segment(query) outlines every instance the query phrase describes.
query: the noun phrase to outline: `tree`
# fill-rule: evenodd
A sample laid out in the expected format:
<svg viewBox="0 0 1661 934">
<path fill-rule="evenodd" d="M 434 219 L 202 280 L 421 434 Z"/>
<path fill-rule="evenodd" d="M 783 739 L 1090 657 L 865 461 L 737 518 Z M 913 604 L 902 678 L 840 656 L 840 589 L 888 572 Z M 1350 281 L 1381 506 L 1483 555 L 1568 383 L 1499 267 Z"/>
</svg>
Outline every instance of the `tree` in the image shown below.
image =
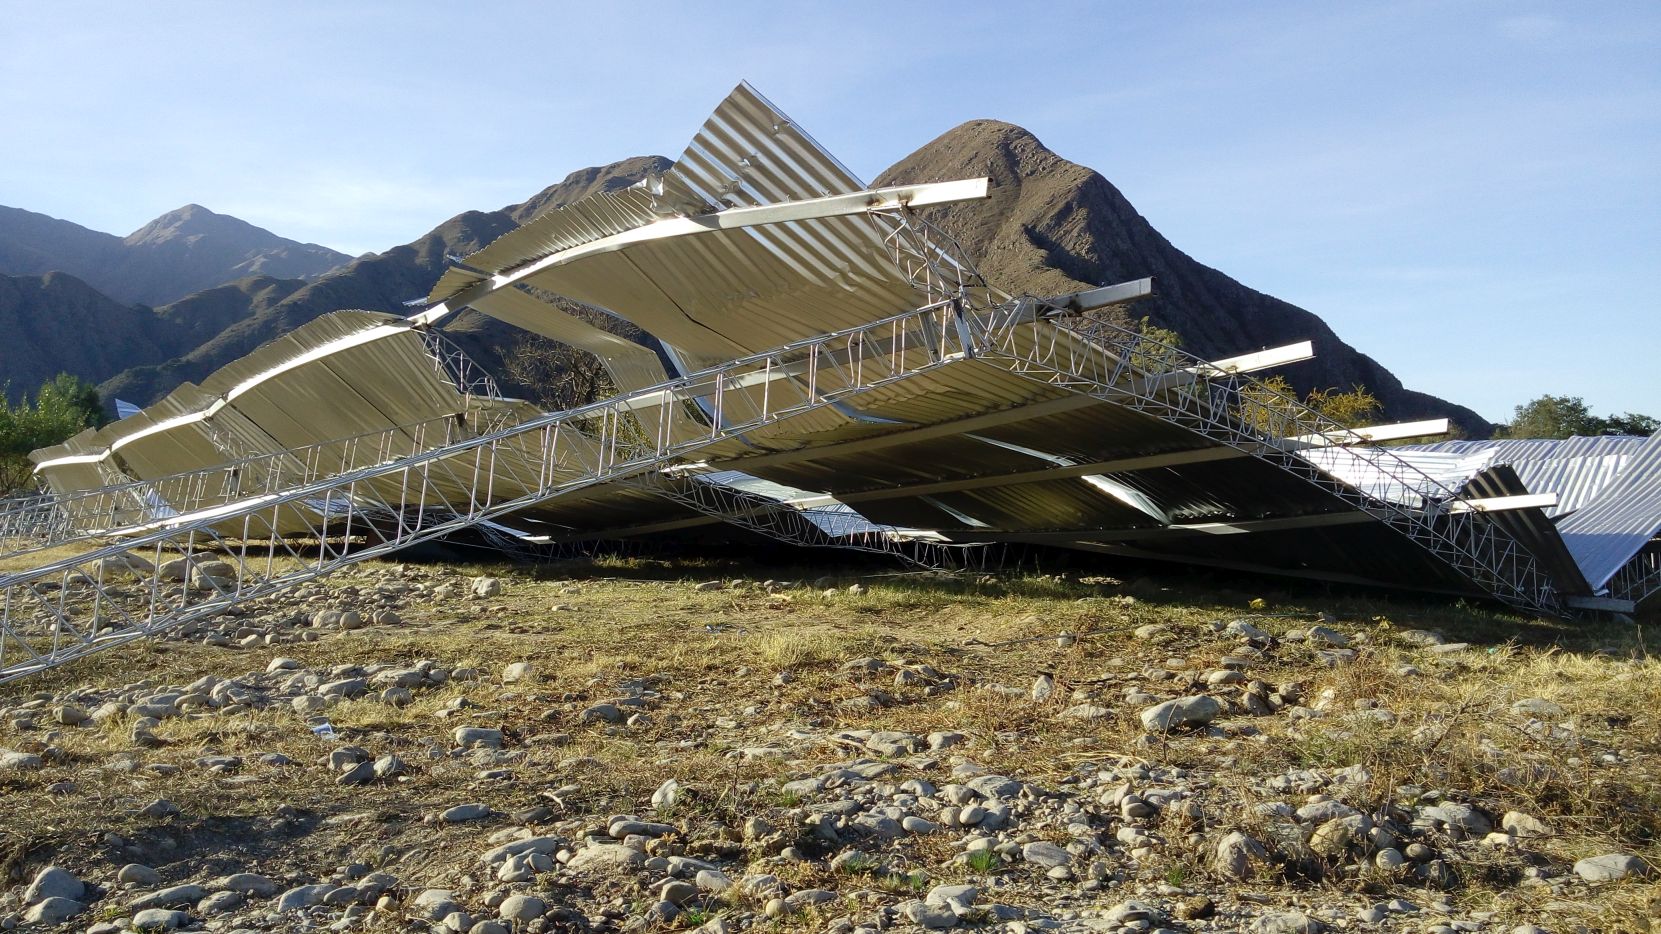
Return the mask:
<svg viewBox="0 0 1661 934">
<path fill-rule="evenodd" d="M 1280 433 L 1286 429 L 1285 420 L 1290 419 L 1301 421 L 1327 419 L 1348 428 L 1358 428 L 1373 423 L 1382 408 L 1382 404 L 1368 389 L 1356 383 L 1349 391 L 1340 392 L 1335 389 L 1312 390 L 1300 401 L 1294 388 L 1283 376 L 1275 375 L 1245 386 L 1241 392 L 1242 402 L 1237 413 L 1241 419 L 1260 432 L 1271 434 Z"/>
<path fill-rule="evenodd" d="M 533 402 L 546 411 L 563 411 L 593 402 L 614 394 L 616 390 L 602 362 L 594 355 L 565 344 L 535 335 L 524 335 L 504 354 L 503 375 L 510 381 L 528 391 Z"/>
<path fill-rule="evenodd" d="M 61 443 L 88 427 L 100 427 L 107 422 L 99 395 L 93 385 L 66 373 L 61 373 L 40 387 L 32 400 L 27 395 L 15 406 L 4 401 L 8 394 L 0 390 L 0 496 L 28 487 L 34 468 L 27 455 L 34 450 Z"/>
<path fill-rule="evenodd" d="M 1651 436 L 1661 429 L 1661 421 L 1651 416 L 1628 412 L 1622 415 L 1613 416 L 1606 420 L 1605 433 L 1615 435 Z"/>
<path fill-rule="evenodd" d="M 1132 319 L 1121 304 L 1087 312 L 1082 316 L 1087 320 L 1100 321 L 1118 329 L 1138 335 L 1149 342 L 1137 344 L 1131 355 L 1131 363 L 1139 369 L 1153 373 L 1159 373 L 1181 363 L 1185 356 L 1180 350 L 1183 337 L 1174 330 L 1157 326 L 1146 316 L 1139 319 Z"/>
<path fill-rule="evenodd" d="M 1557 396 L 1547 394 L 1516 407 L 1512 422 L 1495 433 L 1499 437 L 1522 439 L 1563 439 L 1575 436 L 1628 435 L 1652 436 L 1661 425 L 1654 417 L 1631 412 L 1607 418 L 1594 415 L 1581 397 Z"/>
</svg>

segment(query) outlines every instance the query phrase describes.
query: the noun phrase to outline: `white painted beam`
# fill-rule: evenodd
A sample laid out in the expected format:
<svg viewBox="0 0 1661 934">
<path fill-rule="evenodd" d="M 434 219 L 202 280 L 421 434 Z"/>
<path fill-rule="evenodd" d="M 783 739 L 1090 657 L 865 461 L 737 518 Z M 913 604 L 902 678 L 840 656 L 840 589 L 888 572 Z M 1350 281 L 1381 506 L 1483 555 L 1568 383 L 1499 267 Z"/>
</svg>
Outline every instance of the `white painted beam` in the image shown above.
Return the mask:
<svg viewBox="0 0 1661 934">
<path fill-rule="evenodd" d="M 1460 514 L 1474 512 L 1494 512 L 1532 508 L 1550 508 L 1556 506 L 1558 501 L 1558 494 L 1554 492 L 1536 494 L 1526 494 L 1484 498 L 1462 499 L 1454 500 L 1446 504 L 1445 512 L 1449 514 Z"/>
<path fill-rule="evenodd" d="M 1043 304 L 1051 307 L 1050 315 L 1065 313 L 1076 314 L 1147 298 L 1153 294 L 1153 281 L 1151 277 L 1043 299 Z"/>
<path fill-rule="evenodd" d="M 1313 359 L 1315 355 L 1310 340 L 1207 362 L 1206 366 L 1192 368 L 1195 372 L 1210 376 L 1237 373 L 1248 373 Z"/>
<path fill-rule="evenodd" d="M 1380 425 L 1347 430 L 1296 436 L 1285 439 L 1288 444 L 1294 446 L 1314 446 L 1319 447 L 1360 443 L 1376 443 L 1385 441 L 1446 435 L 1451 429 L 1451 423 L 1447 418 Z"/>
</svg>

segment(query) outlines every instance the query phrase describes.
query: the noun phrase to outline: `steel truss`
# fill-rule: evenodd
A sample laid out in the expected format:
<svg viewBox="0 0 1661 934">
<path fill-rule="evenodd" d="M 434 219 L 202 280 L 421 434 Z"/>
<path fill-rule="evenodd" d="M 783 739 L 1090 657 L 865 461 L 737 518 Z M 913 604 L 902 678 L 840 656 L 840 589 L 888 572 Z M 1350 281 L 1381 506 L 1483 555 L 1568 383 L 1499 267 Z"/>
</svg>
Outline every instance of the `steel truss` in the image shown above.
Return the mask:
<svg viewBox="0 0 1661 934">
<path fill-rule="evenodd" d="M 1350 448 L 1372 468 L 1414 495 L 1413 502 L 1395 502 L 1341 482 L 1285 447 L 1282 438 L 1318 436 L 1341 442 L 1354 434 L 1251 379 L 1104 321 L 1059 319 L 1056 308 L 1030 298 L 1006 300 L 940 242 L 945 237 L 904 208 L 870 211 L 904 273 L 931 302 L 911 312 L 778 348 L 591 405 L 505 427 L 445 418 L 291 451 L 255 456 L 159 480 L 121 484 L 69 496 L 27 499 L 0 514 L 0 531 L 29 550 L 80 543 L 83 552 L 0 578 L 0 683 L 113 646 L 158 634 L 346 566 L 595 486 L 620 481 L 648 489 L 687 507 L 782 540 L 899 554 L 926 566 L 969 566 L 990 551 L 905 539 L 840 512 L 817 517 L 744 491 L 660 470 L 716 443 L 960 360 L 976 358 L 1034 380 L 1140 411 L 1277 466 L 1403 534 L 1486 591 L 1525 611 L 1562 613 L 1553 585 L 1526 550 L 1482 513 L 1448 511 L 1457 494 L 1383 448 Z M 479 379 L 460 353 L 435 344 L 435 361 L 466 391 L 495 397 L 494 385 Z M 670 416 L 691 402 L 708 414 L 708 426 L 689 436 Z M 298 537 L 315 543 L 316 554 L 295 545 Z M 89 548 L 92 536 L 117 541 Z"/>
<path fill-rule="evenodd" d="M 995 550 L 983 543 L 960 544 L 926 538 L 891 526 L 875 525 L 854 512 L 834 509 L 799 509 L 764 496 L 704 477 L 655 471 L 637 476 L 629 482 L 641 489 L 690 509 L 775 540 L 806 547 L 826 547 L 886 555 L 925 570 L 959 571 L 986 568 L 985 558 Z"/>
<path fill-rule="evenodd" d="M 1629 600 L 1636 606 L 1661 591 L 1661 542 L 1652 541 L 1646 548 L 1619 569 L 1610 579 L 1607 586 L 1609 596 L 1616 599 Z"/>
<path fill-rule="evenodd" d="M 938 303 L 883 320 L 795 343 L 611 399 L 301 483 L 203 508 L 157 518 L 143 526 L 104 531 L 122 540 L 0 578 L 0 682 L 13 680 L 116 645 L 159 634 L 355 563 L 591 487 L 640 475 L 739 434 L 852 399 L 863 393 L 964 358 L 971 352 L 947 324 L 957 314 L 951 304 Z M 693 438 L 672 430 L 668 401 L 696 401 L 711 414 L 709 431 Z M 181 490 L 203 477 L 243 466 L 232 465 L 170 479 Z M 658 416 L 644 424 L 635 412 L 655 400 Z M 296 530 L 316 544 L 316 555 L 294 545 Z"/>
<path fill-rule="evenodd" d="M 1377 473 L 1416 495 L 1417 503 L 1399 503 L 1350 486 L 1285 447 L 1278 439 L 1309 436 L 1347 438 L 1354 433 L 1245 374 L 1221 371 L 1202 359 L 1101 319 L 1046 318 L 1033 299 L 1013 301 L 974 341 L 983 361 L 999 363 L 1013 372 L 1148 414 L 1272 464 L 1396 530 L 1487 592 L 1520 610 L 1560 616 L 1565 612 L 1552 580 L 1514 538 L 1481 512 L 1452 513 L 1444 508 L 1459 495 L 1386 448 L 1359 446 L 1347 448 Z M 970 326 L 980 326 L 981 318 L 965 316 Z"/>
</svg>

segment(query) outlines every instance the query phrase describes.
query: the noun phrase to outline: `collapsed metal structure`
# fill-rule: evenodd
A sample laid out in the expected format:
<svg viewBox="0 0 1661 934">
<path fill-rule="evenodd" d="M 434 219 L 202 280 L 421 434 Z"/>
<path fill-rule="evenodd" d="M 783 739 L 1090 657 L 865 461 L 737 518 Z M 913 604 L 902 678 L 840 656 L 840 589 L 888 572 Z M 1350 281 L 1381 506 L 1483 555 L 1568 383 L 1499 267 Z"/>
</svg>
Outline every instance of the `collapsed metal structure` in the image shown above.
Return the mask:
<svg viewBox="0 0 1661 934">
<path fill-rule="evenodd" d="M 34 454 L 46 492 L 0 511 L 0 534 L 15 571 L 0 575 L 0 681 L 22 676 L 113 645 L 156 634 L 368 558 L 468 528 L 536 543 L 674 535 L 721 521 L 788 542 L 888 551 L 927 564 L 950 564 L 988 543 L 1021 542 L 1491 597 L 1533 614 L 1630 607 L 1661 583 L 1652 572 L 1588 580 L 1545 510 L 1556 504 L 1486 457 L 1379 447 L 1376 442 L 1442 433 L 1446 422 L 1346 429 L 1275 393 L 1248 374 L 1309 357 L 1308 343 L 1207 362 L 1090 314 L 1152 294 L 1148 279 L 1062 296 L 1008 296 L 990 287 L 918 209 L 987 197 L 986 178 L 869 189 L 746 84 L 721 104 L 674 166 L 661 176 L 544 213 L 448 270 L 413 317 L 345 310 L 314 321 L 131 417 Z M 594 404 L 552 413 L 504 396 L 435 330 L 465 307 L 597 356 L 621 392 Z M 657 354 L 560 310 L 557 295 L 612 313 L 658 338 L 675 375 Z"/>
</svg>

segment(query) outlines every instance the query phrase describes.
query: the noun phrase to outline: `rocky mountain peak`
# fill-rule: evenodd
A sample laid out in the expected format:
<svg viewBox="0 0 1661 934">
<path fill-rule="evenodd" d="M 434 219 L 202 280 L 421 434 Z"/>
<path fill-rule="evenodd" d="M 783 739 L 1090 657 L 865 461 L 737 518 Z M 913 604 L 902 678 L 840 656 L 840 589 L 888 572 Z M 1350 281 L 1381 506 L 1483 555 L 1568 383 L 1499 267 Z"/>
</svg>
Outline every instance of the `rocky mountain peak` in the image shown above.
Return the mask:
<svg viewBox="0 0 1661 934">
<path fill-rule="evenodd" d="M 1059 157 L 1025 128 L 995 120 L 973 120 L 955 127 L 906 157 L 878 178 L 876 185 L 892 185 L 986 175 L 994 181 L 990 200 L 931 208 L 928 216 L 953 236 L 991 284 L 1012 292 L 1051 294 L 1153 276 L 1157 296 L 1136 306 L 1136 312 L 1182 335 L 1185 348 L 1204 357 L 1218 358 L 1308 339 L 1315 343 L 1316 359 L 1287 368 L 1284 375 L 1301 391 L 1363 385 L 1382 401 L 1385 418 L 1396 421 L 1447 415 L 1472 436 L 1487 436 L 1493 427 L 1472 410 L 1406 388 L 1382 365 L 1345 343 L 1316 314 L 1247 287 L 1175 248 L 1102 174 Z"/>
</svg>

